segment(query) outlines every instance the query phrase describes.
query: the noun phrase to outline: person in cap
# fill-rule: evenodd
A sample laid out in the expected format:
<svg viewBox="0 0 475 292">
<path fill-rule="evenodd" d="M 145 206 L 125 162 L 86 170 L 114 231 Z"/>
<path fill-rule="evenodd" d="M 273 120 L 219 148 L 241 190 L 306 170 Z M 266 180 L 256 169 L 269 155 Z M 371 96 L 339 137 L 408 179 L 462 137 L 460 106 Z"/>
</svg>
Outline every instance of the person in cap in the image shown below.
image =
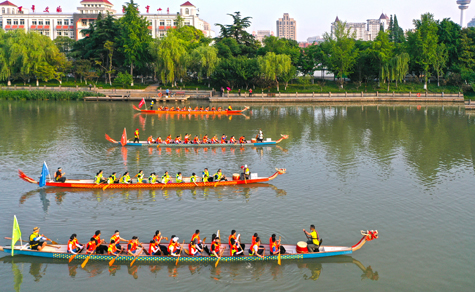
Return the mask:
<svg viewBox="0 0 475 292">
<path fill-rule="evenodd" d="M 134 143 L 138 143 L 140 142 L 139 139 L 139 129 L 137 128 L 134 133 Z"/>
<path fill-rule="evenodd" d="M 56 172 L 55 171 L 55 175 L 54 177 L 56 182 L 59 182 L 64 183 L 66 180 L 65 173 L 62 172 L 62 168 L 60 166 Z"/>
<path fill-rule="evenodd" d="M 307 248 L 309 252 L 319 252 L 319 248 L 321 241 L 320 242 L 318 233 L 315 228 L 315 225 L 312 224 L 310 227 L 310 232 L 309 232 L 304 229 L 303 230 L 309 240 L 307 242 Z"/>
<path fill-rule="evenodd" d="M 170 255 L 174 256 L 178 256 L 180 255 L 181 247 L 180 243 L 178 242 L 179 238 L 172 234 L 170 242 L 168 246 L 168 251 Z"/>
<path fill-rule="evenodd" d="M 247 181 L 250 177 L 250 170 L 247 165 L 247 164 L 242 167 L 243 171 L 242 176 L 243 174 L 243 179 L 244 177 Z"/>
<path fill-rule="evenodd" d="M 47 243 L 46 242 L 47 240 L 52 241 L 41 235 L 39 234 L 40 228 L 38 227 L 34 227 L 33 232 L 30 236 L 29 239 L 30 250 L 36 250 L 40 251 L 45 247 Z"/>
<path fill-rule="evenodd" d="M 110 242 L 114 241 L 116 249 L 120 252 L 118 253 L 120 253 L 124 251 L 124 247 L 123 247 L 120 245 L 120 241 L 128 241 L 125 239 L 120 237 L 120 235 L 119 230 L 115 230 L 114 235 L 111 237 Z"/>
</svg>

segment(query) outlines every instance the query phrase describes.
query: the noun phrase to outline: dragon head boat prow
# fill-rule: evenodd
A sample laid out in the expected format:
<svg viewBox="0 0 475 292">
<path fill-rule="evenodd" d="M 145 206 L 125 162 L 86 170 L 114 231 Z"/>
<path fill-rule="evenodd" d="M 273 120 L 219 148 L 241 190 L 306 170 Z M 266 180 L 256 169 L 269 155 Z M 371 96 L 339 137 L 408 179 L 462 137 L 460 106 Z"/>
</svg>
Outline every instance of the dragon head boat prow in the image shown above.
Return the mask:
<svg viewBox="0 0 475 292">
<path fill-rule="evenodd" d="M 277 171 L 279 175 L 285 174 L 286 173 L 286 169 L 284 168 L 279 168 L 281 169 L 276 168 L 276 172 Z"/>
<path fill-rule="evenodd" d="M 281 138 L 276 141 L 276 144 L 281 142 L 281 141 L 289 138 L 289 135 L 285 135 L 281 134 Z"/>
<path fill-rule="evenodd" d="M 29 177 L 23 172 L 20 170 L 18 170 L 19 177 L 23 180 L 30 183 L 37 184 L 39 183 L 33 179 Z"/>
<path fill-rule="evenodd" d="M 361 248 L 367 241 L 371 241 L 378 238 L 379 237 L 378 232 L 378 230 L 366 230 L 368 231 L 361 230 L 361 235 L 363 235 L 363 236 L 359 242 L 351 247 L 352 251 L 355 251 Z"/>
</svg>

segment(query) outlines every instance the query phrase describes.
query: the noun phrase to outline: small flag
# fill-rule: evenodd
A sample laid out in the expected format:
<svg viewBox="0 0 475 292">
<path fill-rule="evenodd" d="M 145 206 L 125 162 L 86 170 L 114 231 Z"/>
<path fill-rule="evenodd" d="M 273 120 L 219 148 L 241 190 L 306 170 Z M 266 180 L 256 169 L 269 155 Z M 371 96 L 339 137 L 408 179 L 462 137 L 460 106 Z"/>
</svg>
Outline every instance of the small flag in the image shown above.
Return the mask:
<svg viewBox="0 0 475 292">
<path fill-rule="evenodd" d="M 121 138 L 121 145 L 124 146 L 127 144 L 127 140 L 126 129 L 125 127 Z"/>
<path fill-rule="evenodd" d="M 17 241 L 20 240 L 21 240 L 21 233 L 19 225 L 15 214 L 14 217 L 12 233 L 12 243 L 11 241 L 12 257 L 14 254 L 14 247 Z"/>
<path fill-rule="evenodd" d="M 140 102 L 138 106 L 140 109 L 145 103 L 144 97 Z"/>
<path fill-rule="evenodd" d="M 42 170 L 41 175 L 39 182 L 39 187 L 42 187 L 46 185 L 46 177 L 49 176 L 49 171 L 45 162 L 44 162 Z"/>
</svg>

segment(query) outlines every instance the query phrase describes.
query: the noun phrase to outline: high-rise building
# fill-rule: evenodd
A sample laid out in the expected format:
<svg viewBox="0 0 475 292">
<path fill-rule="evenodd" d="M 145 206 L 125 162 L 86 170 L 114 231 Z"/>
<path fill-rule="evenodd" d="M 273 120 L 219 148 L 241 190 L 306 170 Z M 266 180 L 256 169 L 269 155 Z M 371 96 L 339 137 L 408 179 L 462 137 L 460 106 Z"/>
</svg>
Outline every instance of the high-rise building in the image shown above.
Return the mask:
<svg viewBox="0 0 475 292">
<path fill-rule="evenodd" d="M 253 34 L 257 40 L 261 42 L 262 43 L 265 37 L 274 36 L 274 32 L 269 30 L 257 30 L 257 33 L 253 32 Z"/>
<path fill-rule="evenodd" d="M 296 27 L 296 22 L 293 18 L 289 18 L 289 14 L 284 12 L 283 17 L 284 18 L 279 18 L 276 22 L 276 29 L 277 37 L 282 38 L 290 39 L 293 40 L 297 40 Z"/>
<path fill-rule="evenodd" d="M 7 31 L 17 29 L 23 29 L 26 31 L 34 31 L 54 39 L 59 36 L 65 36 L 78 40 L 85 37 L 81 30 L 89 28 L 89 25 L 95 22 L 99 13 L 104 13 L 109 12 L 116 18 L 123 17 L 124 13 L 117 13 L 113 8 L 113 4 L 107 0 L 81 0 L 76 12 L 70 13 L 64 13 L 59 5 L 54 11 L 46 7 L 43 11 L 34 5 L 29 9 L 21 6 L 19 7 L 8 0 L 0 3 L 0 27 Z M 168 29 L 176 26 L 177 14 L 183 18 L 183 24 L 195 27 L 203 32 L 205 36 L 214 37 L 214 33 L 207 22 L 198 17 L 198 9 L 188 1 L 180 5 L 180 12 L 170 13 L 168 7 L 166 13 L 162 13 L 162 8 L 150 11 L 151 7 L 147 5 L 141 14 L 150 22 L 148 28 L 152 37 L 162 37 L 166 35 Z"/>
<path fill-rule="evenodd" d="M 357 23 L 351 23 L 347 22 L 345 27 L 355 33 L 355 39 L 360 40 L 367 41 L 374 40 L 377 36 L 382 27 L 385 32 L 389 27 L 389 18 L 386 14 L 382 13 L 379 19 L 369 19 L 365 22 Z M 340 22 L 338 15 L 335 20 L 331 25 L 331 33 L 333 34 L 337 23 Z"/>
<path fill-rule="evenodd" d="M 471 2 L 471 0 L 457 0 L 457 2 L 456 3 L 460 5 L 458 7 L 461 11 L 460 22 L 460 26 L 463 27 L 464 27 L 464 20 L 465 10 L 468 9 L 468 6 Z"/>
</svg>

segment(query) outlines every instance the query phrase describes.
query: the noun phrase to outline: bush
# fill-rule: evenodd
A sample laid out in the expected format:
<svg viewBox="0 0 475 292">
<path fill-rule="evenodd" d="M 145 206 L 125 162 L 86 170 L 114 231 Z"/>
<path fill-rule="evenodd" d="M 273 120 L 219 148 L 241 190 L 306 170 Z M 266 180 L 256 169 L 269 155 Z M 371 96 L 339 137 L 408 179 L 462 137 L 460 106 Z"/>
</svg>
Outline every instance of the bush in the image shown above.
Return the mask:
<svg viewBox="0 0 475 292">
<path fill-rule="evenodd" d="M 15 100 L 78 100 L 82 99 L 87 96 L 103 96 L 102 94 L 94 92 L 76 91 L 68 91 L 34 90 L 0 90 L 0 99 Z"/>
<path fill-rule="evenodd" d="M 131 75 L 127 73 L 119 72 L 117 76 L 114 80 L 114 82 L 116 82 L 122 85 L 122 87 L 126 88 L 126 86 L 130 86 L 131 82 L 132 84 L 133 79 Z"/>
</svg>

